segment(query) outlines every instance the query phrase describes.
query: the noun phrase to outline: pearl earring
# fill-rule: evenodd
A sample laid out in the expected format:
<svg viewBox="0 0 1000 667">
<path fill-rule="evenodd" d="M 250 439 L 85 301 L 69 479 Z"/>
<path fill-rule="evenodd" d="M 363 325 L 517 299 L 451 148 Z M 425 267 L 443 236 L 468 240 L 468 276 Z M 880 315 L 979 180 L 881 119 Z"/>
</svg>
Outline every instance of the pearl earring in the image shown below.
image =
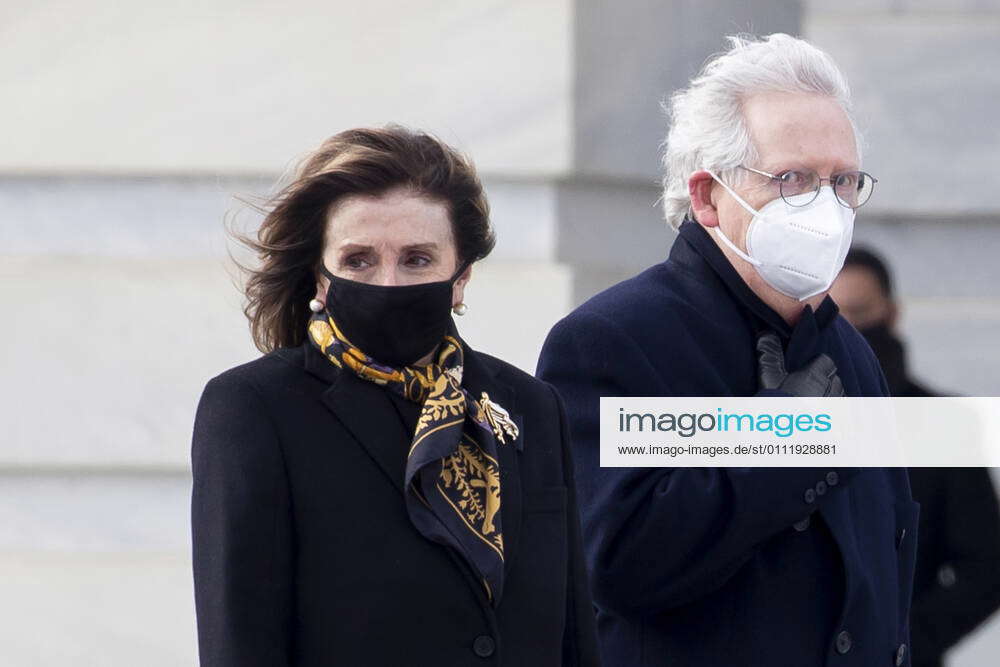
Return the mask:
<svg viewBox="0 0 1000 667">
<path fill-rule="evenodd" d="M 456 315 L 461 316 L 465 315 L 468 310 L 468 306 L 464 302 L 460 302 L 453 307 L 453 311 Z"/>
<path fill-rule="evenodd" d="M 325 304 L 321 301 L 315 298 L 309 301 L 309 308 L 312 312 L 317 313 L 322 312 L 325 308 Z"/>
</svg>

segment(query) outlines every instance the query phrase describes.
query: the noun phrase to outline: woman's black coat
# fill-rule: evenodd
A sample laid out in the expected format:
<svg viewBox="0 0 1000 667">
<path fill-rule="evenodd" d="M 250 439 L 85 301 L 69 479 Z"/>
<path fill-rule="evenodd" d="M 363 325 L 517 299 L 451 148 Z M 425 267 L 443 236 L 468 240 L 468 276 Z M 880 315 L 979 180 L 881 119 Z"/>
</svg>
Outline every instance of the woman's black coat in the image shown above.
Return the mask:
<svg viewBox="0 0 1000 667">
<path fill-rule="evenodd" d="M 215 377 L 204 389 L 194 426 L 192 519 L 195 588 L 201 665 L 213 667 L 501 665 L 516 667 L 597 664 L 593 616 L 581 551 L 576 502 L 567 445 L 568 431 L 560 402 L 550 387 L 498 359 L 466 350 L 464 386 L 478 397 L 483 391 L 508 410 L 520 427 L 518 442 L 499 445 L 505 551 L 505 585 L 499 607 L 491 608 L 480 581 L 456 551 L 425 539 L 409 521 L 402 489 L 406 453 L 411 437 L 404 424 L 408 404 L 377 385 L 337 370 L 310 345 L 280 350 Z"/>
</svg>

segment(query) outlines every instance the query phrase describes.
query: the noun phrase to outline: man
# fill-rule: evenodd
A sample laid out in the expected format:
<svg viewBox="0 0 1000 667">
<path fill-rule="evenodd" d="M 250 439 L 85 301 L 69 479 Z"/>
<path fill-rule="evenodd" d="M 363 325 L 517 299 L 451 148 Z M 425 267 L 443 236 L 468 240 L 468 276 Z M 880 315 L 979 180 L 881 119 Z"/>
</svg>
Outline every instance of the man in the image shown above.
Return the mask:
<svg viewBox="0 0 1000 667">
<path fill-rule="evenodd" d="M 1000 511 L 988 468 L 912 468 L 910 472 L 913 496 L 921 505 L 917 559 L 911 616 L 913 647 L 913 662 L 916 667 L 941 667 L 945 653 L 1000 607 Z M 883 368 L 891 396 L 932 396 L 937 394 L 913 380 L 908 373 L 905 349 L 896 332 L 899 308 L 894 295 L 892 278 L 884 260 L 871 250 L 855 247 L 848 254 L 843 268 L 830 292 L 844 315 L 866 338 Z"/>
<path fill-rule="evenodd" d="M 784 468 L 766 469 L 600 468 L 599 463 L 599 396 L 886 395 L 886 385 L 865 340 L 841 317 L 827 293 L 849 247 L 855 209 L 869 197 L 875 180 L 862 172 L 846 83 L 830 57 L 803 41 L 777 33 L 761 40 L 730 37 L 731 49 L 708 63 L 701 74 L 671 100 L 672 123 L 665 151 L 664 210 L 679 233 L 667 260 L 593 298 L 555 326 L 544 345 L 537 372 L 561 392 L 572 428 L 586 550 L 592 577 L 604 663 L 610 667 L 651 665 L 861 666 L 909 664 L 908 617 L 917 513 L 903 469 Z"/>
</svg>

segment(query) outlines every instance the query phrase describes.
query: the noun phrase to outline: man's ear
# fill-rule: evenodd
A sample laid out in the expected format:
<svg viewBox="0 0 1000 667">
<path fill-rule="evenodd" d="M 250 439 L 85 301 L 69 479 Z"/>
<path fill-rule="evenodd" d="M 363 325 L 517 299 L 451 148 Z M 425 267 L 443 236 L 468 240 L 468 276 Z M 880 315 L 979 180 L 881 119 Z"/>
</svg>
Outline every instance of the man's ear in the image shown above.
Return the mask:
<svg viewBox="0 0 1000 667">
<path fill-rule="evenodd" d="M 717 210 L 712 197 L 715 181 L 709 172 L 702 170 L 693 173 L 689 178 L 688 185 L 692 211 L 695 220 L 705 227 L 716 227 L 719 223 Z"/>
</svg>

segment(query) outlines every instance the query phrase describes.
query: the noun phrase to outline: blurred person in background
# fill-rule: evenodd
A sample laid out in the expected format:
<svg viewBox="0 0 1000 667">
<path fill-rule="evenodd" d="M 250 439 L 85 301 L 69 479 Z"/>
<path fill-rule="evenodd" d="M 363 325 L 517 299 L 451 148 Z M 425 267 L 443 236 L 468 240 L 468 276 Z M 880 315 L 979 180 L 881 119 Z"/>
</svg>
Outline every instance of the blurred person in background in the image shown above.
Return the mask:
<svg viewBox="0 0 1000 667">
<path fill-rule="evenodd" d="M 908 622 L 918 508 L 912 500 L 905 469 L 804 468 L 600 468 L 599 401 L 601 396 L 883 396 L 888 392 L 871 349 L 826 296 L 851 244 L 855 212 L 871 196 L 875 179 L 860 170 L 861 155 L 846 80 L 829 56 L 804 41 L 777 33 L 761 39 L 732 36 L 730 50 L 713 58 L 690 86 L 671 97 L 671 126 L 665 147 L 664 211 L 678 234 L 666 261 L 592 298 L 552 328 L 537 366 L 539 377 L 554 384 L 565 400 L 572 429 L 586 550 L 593 585 L 603 659 L 607 666 L 824 665 L 909 665 Z"/>
<path fill-rule="evenodd" d="M 261 263 L 248 274 L 246 310 L 256 344 L 267 355 L 212 378 L 200 399 L 193 436 L 193 562 L 201 665 L 216 667 L 303 665 L 500 665 L 512 667 L 598 664 L 593 612 L 583 561 L 566 426 L 558 397 L 550 387 L 506 363 L 471 349 L 460 337 L 450 314 L 464 314 L 463 296 L 474 262 L 488 255 L 494 243 L 487 202 L 472 164 L 450 147 L 424 133 L 393 126 L 381 129 L 354 129 L 335 135 L 309 156 L 291 183 L 272 200 L 253 247 Z"/>
<path fill-rule="evenodd" d="M 913 599 L 911 610 L 911 634 L 914 667 L 941 667 L 945 653 L 1000 608 L 1000 511 L 989 471 L 984 468 L 911 468 L 909 472 L 914 499 L 921 505 Z M 870 344 L 883 369 L 892 396 L 924 397 L 941 395 L 912 379 L 908 370 L 905 346 L 897 332 L 899 306 L 895 297 L 892 276 L 884 259 L 870 249 L 855 246 L 848 254 L 843 268 L 830 292 L 846 319 L 854 325 Z"/>
</svg>

